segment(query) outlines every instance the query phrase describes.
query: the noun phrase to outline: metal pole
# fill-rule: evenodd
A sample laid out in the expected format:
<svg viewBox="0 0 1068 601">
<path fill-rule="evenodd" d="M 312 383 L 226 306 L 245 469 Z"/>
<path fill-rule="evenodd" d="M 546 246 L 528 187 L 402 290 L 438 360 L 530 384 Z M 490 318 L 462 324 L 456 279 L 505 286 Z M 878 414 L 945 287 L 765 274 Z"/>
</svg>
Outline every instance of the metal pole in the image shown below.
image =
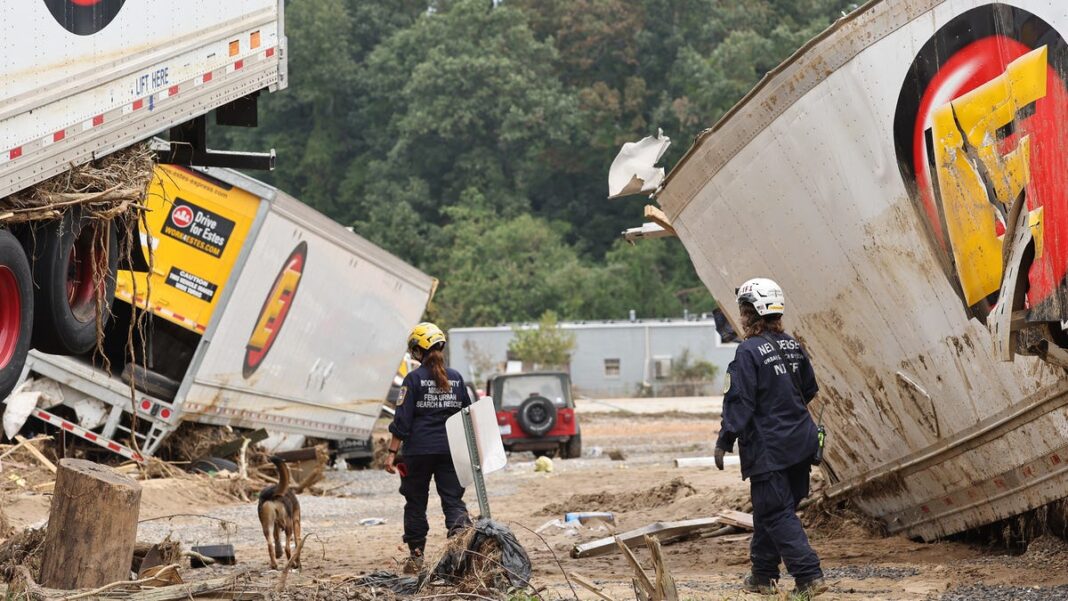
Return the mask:
<svg viewBox="0 0 1068 601">
<path fill-rule="evenodd" d="M 470 413 L 470 407 L 464 407 L 461 412 L 465 435 L 472 467 L 474 485 L 480 509 L 481 518 L 491 519 L 491 515 L 481 462 Z"/>
</svg>

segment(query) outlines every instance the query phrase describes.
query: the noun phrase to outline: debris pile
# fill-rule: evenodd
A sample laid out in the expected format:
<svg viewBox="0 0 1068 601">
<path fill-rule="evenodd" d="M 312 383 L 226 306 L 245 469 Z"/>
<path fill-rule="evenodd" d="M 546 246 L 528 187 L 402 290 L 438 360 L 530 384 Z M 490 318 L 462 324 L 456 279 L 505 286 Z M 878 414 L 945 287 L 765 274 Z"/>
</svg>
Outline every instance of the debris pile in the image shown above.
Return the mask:
<svg viewBox="0 0 1068 601">
<path fill-rule="evenodd" d="M 15 578 L 19 567 L 27 568 L 35 580 L 40 570 L 41 556 L 40 552 L 44 542 L 45 534 L 45 528 L 37 528 L 35 529 L 26 529 L 7 539 L 0 547 L 0 578 L 6 581 L 10 581 Z"/>
<path fill-rule="evenodd" d="M 645 490 L 615 494 L 606 493 L 576 494 L 563 501 L 547 505 L 540 510 L 539 515 L 556 515 L 570 512 L 585 511 L 625 512 L 639 509 L 654 508 L 669 505 L 679 500 L 696 494 L 697 490 L 680 476 L 668 482 Z"/>
<path fill-rule="evenodd" d="M 75 167 L 32 187 L 6 197 L 0 210 L 0 223 L 10 224 L 58 218 L 66 211 L 76 207 L 95 219 L 108 220 L 127 215 L 134 211 L 139 211 L 154 170 L 154 154 L 146 144 L 139 144 L 113 153 L 97 161 Z"/>
<path fill-rule="evenodd" d="M 387 571 L 377 571 L 362 577 L 344 580 L 336 586 L 350 585 L 361 588 L 372 598 L 382 598 L 383 592 L 404 598 L 432 594 L 436 597 L 449 597 L 500 598 L 514 592 L 529 589 L 532 567 L 529 556 L 510 530 L 504 525 L 491 519 L 479 519 L 474 525 L 451 538 L 442 556 L 431 571 L 418 577 L 397 575 Z M 359 595 L 345 598 L 361 598 Z"/>
</svg>

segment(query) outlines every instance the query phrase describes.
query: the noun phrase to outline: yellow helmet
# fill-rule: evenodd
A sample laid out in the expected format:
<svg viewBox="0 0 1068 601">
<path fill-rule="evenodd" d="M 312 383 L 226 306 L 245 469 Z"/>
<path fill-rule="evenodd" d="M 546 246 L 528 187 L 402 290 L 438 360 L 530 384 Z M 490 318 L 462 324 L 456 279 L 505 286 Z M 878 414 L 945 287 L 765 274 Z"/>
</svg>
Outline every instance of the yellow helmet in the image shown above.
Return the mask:
<svg viewBox="0 0 1068 601">
<path fill-rule="evenodd" d="M 416 347 L 416 346 L 424 350 L 429 350 L 439 343 L 444 344 L 446 341 L 446 336 L 439 327 L 432 323 L 428 322 L 423 322 L 416 325 L 410 332 L 408 336 L 408 348 Z"/>
</svg>

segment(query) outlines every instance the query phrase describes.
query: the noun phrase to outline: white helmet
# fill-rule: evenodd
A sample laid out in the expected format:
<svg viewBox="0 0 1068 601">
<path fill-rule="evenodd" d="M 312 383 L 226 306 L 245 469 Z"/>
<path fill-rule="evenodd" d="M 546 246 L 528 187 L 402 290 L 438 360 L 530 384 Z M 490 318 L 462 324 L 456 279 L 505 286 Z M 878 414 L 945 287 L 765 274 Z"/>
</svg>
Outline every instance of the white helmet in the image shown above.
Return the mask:
<svg viewBox="0 0 1068 601">
<path fill-rule="evenodd" d="M 760 316 L 779 315 L 783 314 L 785 304 L 783 291 L 777 283 L 767 278 L 756 278 L 746 281 L 736 292 L 738 303 L 748 303 L 752 304 Z"/>
</svg>

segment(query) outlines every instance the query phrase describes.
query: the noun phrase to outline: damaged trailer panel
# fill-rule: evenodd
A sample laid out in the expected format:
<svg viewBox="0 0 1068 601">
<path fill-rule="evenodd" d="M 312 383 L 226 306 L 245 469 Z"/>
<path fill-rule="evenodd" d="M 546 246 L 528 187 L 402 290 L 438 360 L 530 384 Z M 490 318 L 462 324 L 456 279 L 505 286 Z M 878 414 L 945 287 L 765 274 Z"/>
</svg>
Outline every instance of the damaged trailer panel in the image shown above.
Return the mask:
<svg viewBox="0 0 1068 601">
<path fill-rule="evenodd" d="M 1061 0 L 1018 0 L 995 3 L 979 0 L 873 0 L 837 23 L 770 74 L 716 126 L 701 134 L 656 197 L 714 297 L 728 299 L 738 282 L 757 275 L 775 278 L 787 291 L 787 325 L 807 347 L 821 377 L 821 394 L 813 404 L 834 434 L 825 462 L 832 497 L 851 494 L 865 511 L 883 520 L 890 531 L 931 539 L 1014 515 L 1068 496 L 1068 158 L 1068 11 Z M 737 308 L 724 306 L 736 322 Z"/>
</svg>

